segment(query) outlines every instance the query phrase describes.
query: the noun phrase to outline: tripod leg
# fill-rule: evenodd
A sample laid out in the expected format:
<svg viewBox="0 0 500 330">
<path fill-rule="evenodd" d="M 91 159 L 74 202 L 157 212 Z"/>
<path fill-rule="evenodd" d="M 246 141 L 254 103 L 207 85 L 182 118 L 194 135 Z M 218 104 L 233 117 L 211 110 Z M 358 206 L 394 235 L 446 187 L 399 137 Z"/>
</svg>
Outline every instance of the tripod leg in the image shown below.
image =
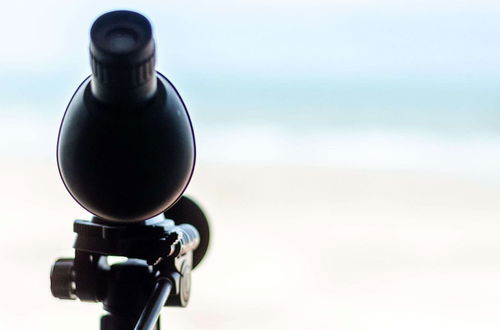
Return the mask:
<svg viewBox="0 0 500 330">
<path fill-rule="evenodd" d="M 157 282 L 152 294 L 143 310 L 134 330 L 152 330 L 156 329 L 159 330 L 159 319 L 160 313 L 162 308 L 165 304 L 172 288 L 172 284 L 169 279 L 164 278 L 160 278 Z"/>
</svg>

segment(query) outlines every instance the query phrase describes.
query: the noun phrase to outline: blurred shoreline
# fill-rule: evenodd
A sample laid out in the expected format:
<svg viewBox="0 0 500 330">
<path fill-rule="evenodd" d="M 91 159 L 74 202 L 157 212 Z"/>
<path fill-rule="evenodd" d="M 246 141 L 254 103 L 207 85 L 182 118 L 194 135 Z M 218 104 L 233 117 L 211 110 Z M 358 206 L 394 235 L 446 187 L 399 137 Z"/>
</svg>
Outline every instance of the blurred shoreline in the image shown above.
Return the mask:
<svg viewBox="0 0 500 330">
<path fill-rule="evenodd" d="M 197 147 L 197 159 L 200 164 L 218 164 L 264 166 L 268 164 L 279 166 L 325 166 L 329 167 L 402 171 L 457 176 L 487 182 L 500 182 L 500 135 L 479 131 L 466 131 L 462 134 L 446 132 L 439 133 L 433 130 L 394 128 L 337 128 L 333 126 L 329 129 L 306 127 L 295 129 L 287 124 L 264 124 L 260 125 L 248 124 L 229 124 L 225 125 L 202 123 L 198 126 L 195 121 Z M 17 159 L 27 162 L 56 162 L 56 144 L 60 118 L 16 114 L 8 116 L 0 116 L 0 162 L 11 162 Z"/>
</svg>

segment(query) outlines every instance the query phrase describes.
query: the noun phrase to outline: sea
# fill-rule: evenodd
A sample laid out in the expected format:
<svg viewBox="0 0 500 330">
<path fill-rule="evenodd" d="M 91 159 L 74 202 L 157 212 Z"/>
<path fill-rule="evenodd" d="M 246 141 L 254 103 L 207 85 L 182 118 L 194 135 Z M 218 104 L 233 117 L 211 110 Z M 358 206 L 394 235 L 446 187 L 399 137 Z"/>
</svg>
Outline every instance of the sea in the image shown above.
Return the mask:
<svg viewBox="0 0 500 330">
<path fill-rule="evenodd" d="M 422 172 L 464 176 L 489 181 L 500 181 L 500 78 L 493 75 L 345 75 L 313 75 L 189 74 L 178 72 L 170 77 L 184 99 L 191 116 L 195 130 L 199 163 L 266 165 L 301 165 Z M 78 76 L 61 74 L 37 79 L 5 79 L 0 84 L 0 160 L 20 159 L 25 161 L 54 160 L 58 127 L 66 105 L 78 83 Z"/>
</svg>

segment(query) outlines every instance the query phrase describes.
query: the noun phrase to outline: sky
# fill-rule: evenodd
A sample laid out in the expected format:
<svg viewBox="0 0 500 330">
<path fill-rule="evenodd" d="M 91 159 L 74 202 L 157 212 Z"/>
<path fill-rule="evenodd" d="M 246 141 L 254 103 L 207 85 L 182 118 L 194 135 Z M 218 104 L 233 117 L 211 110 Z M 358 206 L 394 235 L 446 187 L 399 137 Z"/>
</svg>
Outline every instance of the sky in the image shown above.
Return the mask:
<svg viewBox="0 0 500 330">
<path fill-rule="evenodd" d="M 490 73 L 498 70 L 495 60 L 500 56 L 500 48 L 496 37 L 500 31 L 498 20 L 500 3 L 480 1 L 359 1 L 237 1 L 183 2 L 161 1 L 141 2 L 141 6 L 133 6 L 131 1 L 108 1 L 104 4 L 97 1 L 78 1 L 66 2 L 54 1 L 10 2 L 3 4 L 1 27 L 3 44 L 0 67 L 5 74 L 20 69 L 28 71 L 71 71 L 65 66 L 77 66 L 86 71 L 87 57 L 88 29 L 93 20 L 101 13 L 115 8 L 135 8 L 150 18 L 154 25 L 160 57 L 159 66 L 169 68 L 169 62 L 174 63 L 178 70 L 225 71 L 229 73 L 256 72 L 268 74 L 387 73 L 431 74 L 446 73 Z"/>
</svg>

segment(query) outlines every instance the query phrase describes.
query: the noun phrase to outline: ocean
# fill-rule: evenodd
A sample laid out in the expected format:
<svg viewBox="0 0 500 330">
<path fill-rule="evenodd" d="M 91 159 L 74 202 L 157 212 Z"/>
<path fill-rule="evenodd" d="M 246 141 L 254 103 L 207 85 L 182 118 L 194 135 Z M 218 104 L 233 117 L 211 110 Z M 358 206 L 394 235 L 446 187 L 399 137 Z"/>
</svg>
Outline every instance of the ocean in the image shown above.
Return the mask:
<svg viewBox="0 0 500 330">
<path fill-rule="evenodd" d="M 429 172 L 454 175 L 464 175 L 489 180 L 500 180 L 500 95 L 500 77 L 488 76 L 415 76 L 359 76 L 349 75 L 327 76 L 294 76 L 178 74 L 171 78 L 183 97 L 192 117 L 198 144 L 198 160 L 202 163 L 227 163 L 331 166 Z M 72 91 L 78 85 L 55 75 L 49 85 L 42 85 L 39 81 L 23 82 L 24 87 L 3 83 L 0 134 L 2 158 L 19 157 L 26 159 L 54 159 L 58 125 Z"/>
</svg>

